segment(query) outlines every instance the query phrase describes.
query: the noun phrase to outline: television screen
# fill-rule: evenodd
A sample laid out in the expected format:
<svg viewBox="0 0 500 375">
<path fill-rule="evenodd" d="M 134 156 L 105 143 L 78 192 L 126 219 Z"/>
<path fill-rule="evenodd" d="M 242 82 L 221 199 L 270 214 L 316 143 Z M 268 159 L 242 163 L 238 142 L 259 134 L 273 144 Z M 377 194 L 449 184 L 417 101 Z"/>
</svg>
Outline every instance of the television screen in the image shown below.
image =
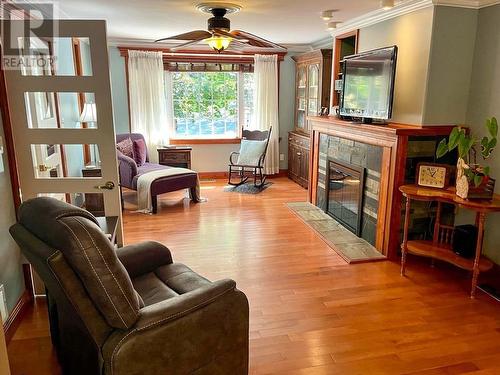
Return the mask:
<svg viewBox="0 0 500 375">
<path fill-rule="evenodd" d="M 397 46 L 374 50 L 356 55 L 349 56 L 344 59 L 343 72 L 343 89 L 341 97 L 340 115 L 359 118 L 387 120 L 391 118 L 392 114 L 392 105 L 397 52 Z"/>
</svg>

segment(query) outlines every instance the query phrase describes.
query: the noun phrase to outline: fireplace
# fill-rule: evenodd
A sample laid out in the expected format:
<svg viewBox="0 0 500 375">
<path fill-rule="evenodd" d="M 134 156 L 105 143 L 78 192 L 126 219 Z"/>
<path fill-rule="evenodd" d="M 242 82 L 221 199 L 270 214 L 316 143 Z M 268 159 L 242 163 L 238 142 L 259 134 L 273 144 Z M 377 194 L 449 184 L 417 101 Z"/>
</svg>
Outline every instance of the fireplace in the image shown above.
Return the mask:
<svg viewBox="0 0 500 375">
<path fill-rule="evenodd" d="M 326 191 L 326 212 L 355 234 L 361 237 L 361 226 L 365 172 L 365 168 L 349 164 L 345 164 L 337 160 L 328 159 Z"/>
</svg>

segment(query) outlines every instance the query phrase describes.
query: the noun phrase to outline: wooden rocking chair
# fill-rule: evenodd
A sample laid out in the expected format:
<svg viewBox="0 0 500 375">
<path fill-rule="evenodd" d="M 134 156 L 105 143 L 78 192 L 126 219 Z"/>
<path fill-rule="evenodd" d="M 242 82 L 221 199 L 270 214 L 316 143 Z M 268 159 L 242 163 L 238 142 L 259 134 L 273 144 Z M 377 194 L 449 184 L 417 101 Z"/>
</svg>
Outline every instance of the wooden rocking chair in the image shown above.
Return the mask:
<svg viewBox="0 0 500 375">
<path fill-rule="evenodd" d="M 242 154 L 241 154 L 244 149 L 241 147 L 239 152 L 231 152 L 229 160 L 229 175 L 228 184 L 235 186 L 239 186 L 245 183 L 249 178 L 248 173 L 253 174 L 254 180 L 254 186 L 259 188 L 265 185 L 266 177 L 263 173 L 263 166 L 272 130 L 271 126 L 268 131 L 257 131 L 243 130 L 243 140 L 254 141 L 265 141 L 265 146 L 259 156 L 252 162 L 240 162 Z M 239 178 L 239 182 L 233 182 L 232 179 L 236 174 Z"/>
</svg>

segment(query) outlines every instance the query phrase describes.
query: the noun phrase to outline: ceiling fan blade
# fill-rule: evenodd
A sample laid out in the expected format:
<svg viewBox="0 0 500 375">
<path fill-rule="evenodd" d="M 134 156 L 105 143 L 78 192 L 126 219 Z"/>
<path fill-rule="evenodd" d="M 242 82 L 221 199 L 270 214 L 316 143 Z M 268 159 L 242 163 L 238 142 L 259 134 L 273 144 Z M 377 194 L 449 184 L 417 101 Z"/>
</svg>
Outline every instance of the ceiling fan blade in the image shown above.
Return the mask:
<svg viewBox="0 0 500 375">
<path fill-rule="evenodd" d="M 233 35 L 233 34 L 220 29 L 217 29 L 213 30 L 214 35 L 227 37 L 233 39 L 238 40 L 242 42 L 248 42 L 248 39 L 245 38 L 237 35 Z"/>
<path fill-rule="evenodd" d="M 154 41 L 157 42 L 169 40 L 184 40 L 188 41 L 199 40 L 209 38 L 213 35 L 209 32 L 204 30 L 196 30 L 194 31 L 189 32 L 182 34 L 180 34 L 175 36 L 163 38 Z"/>
<path fill-rule="evenodd" d="M 244 31 L 238 30 L 234 30 L 230 33 L 236 37 L 249 39 L 248 40 L 248 44 L 249 44 L 255 47 L 266 48 L 272 48 L 286 50 L 286 48 L 277 44 L 262 38 L 250 33 Z"/>
<path fill-rule="evenodd" d="M 175 51 L 191 45 L 197 44 L 199 42 L 205 39 L 206 38 L 199 38 L 201 39 L 194 40 L 184 43 L 177 45 L 169 49 L 172 51 Z"/>
</svg>

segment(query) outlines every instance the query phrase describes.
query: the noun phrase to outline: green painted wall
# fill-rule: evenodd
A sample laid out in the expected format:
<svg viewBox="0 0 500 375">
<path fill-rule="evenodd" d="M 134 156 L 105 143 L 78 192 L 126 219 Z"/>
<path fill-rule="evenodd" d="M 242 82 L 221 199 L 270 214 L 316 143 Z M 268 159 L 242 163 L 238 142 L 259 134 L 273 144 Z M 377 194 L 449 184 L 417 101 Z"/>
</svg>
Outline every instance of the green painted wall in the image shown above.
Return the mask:
<svg viewBox="0 0 500 375">
<path fill-rule="evenodd" d="M 434 8 L 432 6 L 372 25 L 359 29 L 358 51 L 361 52 L 394 45 L 398 45 L 398 50 L 393 113 L 392 121 L 409 124 L 422 124 L 428 71 L 432 29 L 433 14 Z"/>
<path fill-rule="evenodd" d="M 109 47 L 108 51 L 109 55 L 110 74 L 111 78 L 111 84 L 115 130 L 117 134 L 121 133 L 125 133 L 129 131 L 129 124 L 128 101 L 125 64 L 125 59 L 121 57 L 118 48 L 114 47 Z"/>
<path fill-rule="evenodd" d="M 16 222 L 14 203 L 11 188 L 11 183 L 8 165 L 7 153 L 4 151 L 0 156 L 0 258 L 0 284 L 3 284 L 5 289 L 8 310 L 9 314 L 15 306 L 25 289 L 22 268 L 22 257 L 19 248 L 10 235 L 8 231 L 9 227 Z M 0 114 L 0 136 L 5 140 L 2 119 Z"/>
<path fill-rule="evenodd" d="M 500 4 L 478 10 L 477 31 L 475 40 L 474 57 L 472 68 L 472 74 L 466 120 L 467 124 L 478 137 L 484 135 L 484 122 L 487 117 L 496 116 L 500 121 L 500 33 L 499 29 L 500 19 Z M 498 228 L 500 221 L 500 214 L 493 214 L 488 217 L 487 222 L 485 245 L 485 253 L 498 264 L 500 264 L 500 232 Z M 492 177 L 496 178 L 496 193 L 500 193 L 500 148 L 496 148 L 493 155 L 487 162 L 491 167 Z"/>
<path fill-rule="evenodd" d="M 432 37 L 430 51 L 427 90 L 425 98 L 423 117 L 423 124 L 431 125 L 450 124 L 465 124 L 473 60 L 478 10 L 445 6 L 435 6 L 434 13 Z"/>
</svg>

